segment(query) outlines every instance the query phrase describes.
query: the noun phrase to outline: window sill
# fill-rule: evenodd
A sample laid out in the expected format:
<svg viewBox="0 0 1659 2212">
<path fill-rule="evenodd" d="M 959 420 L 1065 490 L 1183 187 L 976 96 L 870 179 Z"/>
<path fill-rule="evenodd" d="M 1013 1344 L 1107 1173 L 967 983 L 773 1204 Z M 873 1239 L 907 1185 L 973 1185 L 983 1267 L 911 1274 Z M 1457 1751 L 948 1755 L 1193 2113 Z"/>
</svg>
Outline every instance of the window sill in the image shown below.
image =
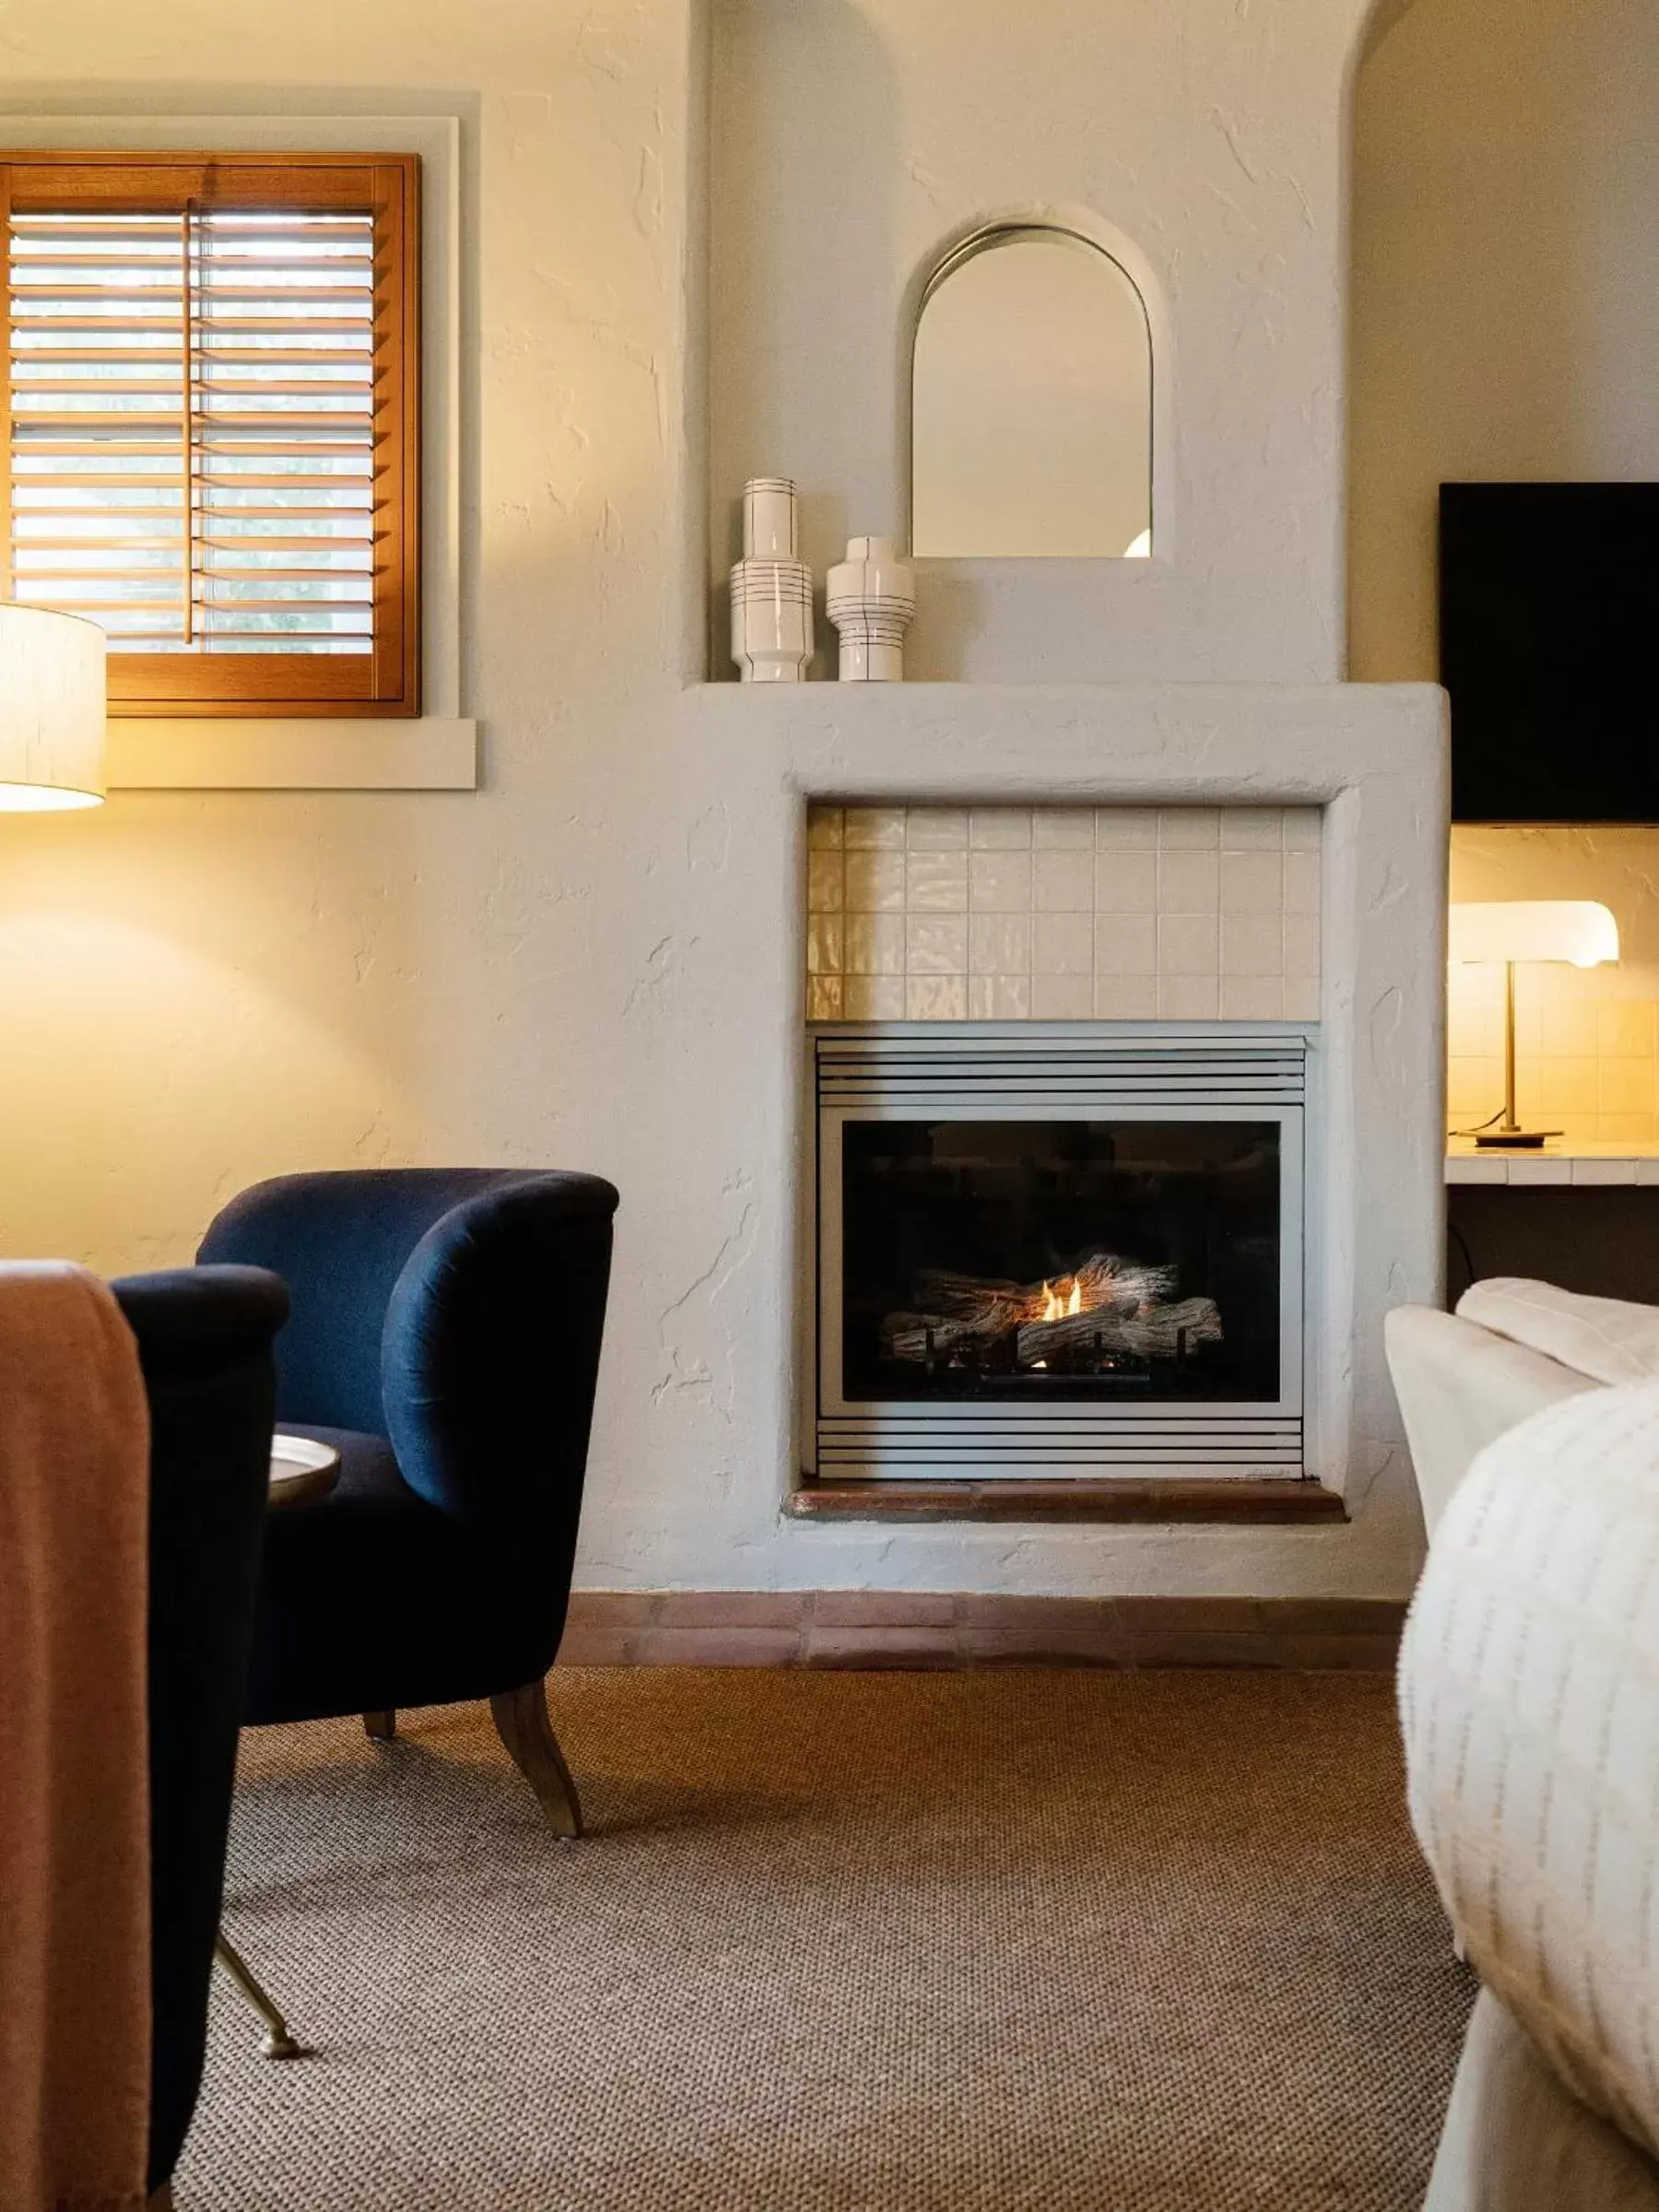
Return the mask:
<svg viewBox="0 0 1659 2212">
<path fill-rule="evenodd" d="M 475 720 L 432 716 L 408 720 L 112 719 L 108 726 L 107 782 L 112 791 L 130 789 L 363 790 L 475 790 L 478 782 L 477 724 Z"/>
</svg>

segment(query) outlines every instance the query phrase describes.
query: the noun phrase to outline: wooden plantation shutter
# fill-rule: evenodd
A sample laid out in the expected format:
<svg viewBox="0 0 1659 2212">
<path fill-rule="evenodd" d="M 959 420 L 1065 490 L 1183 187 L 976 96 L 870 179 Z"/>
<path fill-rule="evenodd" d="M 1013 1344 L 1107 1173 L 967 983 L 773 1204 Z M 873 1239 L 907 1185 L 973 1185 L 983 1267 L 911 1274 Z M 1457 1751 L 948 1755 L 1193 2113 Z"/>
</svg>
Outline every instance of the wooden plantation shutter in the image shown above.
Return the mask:
<svg viewBox="0 0 1659 2212">
<path fill-rule="evenodd" d="M 0 159 L 6 314 L 5 511 L 0 522 L 1 597 L 86 614 L 107 629 L 112 712 L 118 714 L 412 715 L 418 712 L 418 157 L 49 153 Z"/>
</svg>

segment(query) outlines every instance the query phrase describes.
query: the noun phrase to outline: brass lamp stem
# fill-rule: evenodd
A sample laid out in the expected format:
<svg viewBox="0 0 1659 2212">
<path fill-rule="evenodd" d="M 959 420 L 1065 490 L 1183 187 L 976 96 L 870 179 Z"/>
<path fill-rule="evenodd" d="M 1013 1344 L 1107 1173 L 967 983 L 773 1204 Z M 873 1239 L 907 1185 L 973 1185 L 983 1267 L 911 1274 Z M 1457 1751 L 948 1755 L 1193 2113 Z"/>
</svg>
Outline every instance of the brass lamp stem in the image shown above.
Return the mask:
<svg viewBox="0 0 1659 2212">
<path fill-rule="evenodd" d="M 1504 1102 L 1500 1120 L 1474 1133 L 1477 1147 L 1521 1147 L 1538 1150 L 1548 1137 L 1561 1132 L 1522 1129 L 1516 1115 L 1516 962 L 1505 961 Z"/>
<path fill-rule="evenodd" d="M 1518 1132 L 1519 1124 L 1516 1118 L 1516 1029 L 1515 963 L 1512 960 L 1505 963 L 1506 982 L 1505 1004 L 1505 1041 L 1504 1063 L 1505 1085 L 1503 1117 L 1499 1125 L 1500 1134 L 1507 1135 Z"/>
</svg>

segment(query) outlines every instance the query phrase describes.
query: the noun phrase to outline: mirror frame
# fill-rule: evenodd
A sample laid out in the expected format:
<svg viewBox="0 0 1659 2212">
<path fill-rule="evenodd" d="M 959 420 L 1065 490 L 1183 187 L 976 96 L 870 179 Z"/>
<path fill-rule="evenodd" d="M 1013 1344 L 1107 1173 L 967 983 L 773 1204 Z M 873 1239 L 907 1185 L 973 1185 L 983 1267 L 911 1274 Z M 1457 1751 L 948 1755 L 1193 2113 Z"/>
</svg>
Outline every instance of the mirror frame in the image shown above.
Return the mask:
<svg viewBox="0 0 1659 2212">
<path fill-rule="evenodd" d="M 1157 459 L 1159 350 L 1154 341 L 1152 312 L 1146 289 L 1116 252 L 1072 223 L 1041 215 L 1008 215 L 981 222 L 948 244 L 922 281 L 907 320 L 908 327 L 902 353 L 902 506 L 906 546 L 912 559 L 914 553 L 914 425 L 916 350 L 924 314 L 932 297 L 964 265 L 985 252 L 1025 240 L 1065 240 L 1107 261 L 1129 285 L 1140 308 L 1147 360 L 1147 471 L 1151 551 L 1145 563 L 1138 559 L 1131 565 L 1148 568 L 1159 556 L 1159 535 Z M 1044 559 L 1123 564 L 1125 555 L 1088 555 L 920 556 L 924 559 L 967 563 L 992 560 L 1026 561 Z"/>
</svg>

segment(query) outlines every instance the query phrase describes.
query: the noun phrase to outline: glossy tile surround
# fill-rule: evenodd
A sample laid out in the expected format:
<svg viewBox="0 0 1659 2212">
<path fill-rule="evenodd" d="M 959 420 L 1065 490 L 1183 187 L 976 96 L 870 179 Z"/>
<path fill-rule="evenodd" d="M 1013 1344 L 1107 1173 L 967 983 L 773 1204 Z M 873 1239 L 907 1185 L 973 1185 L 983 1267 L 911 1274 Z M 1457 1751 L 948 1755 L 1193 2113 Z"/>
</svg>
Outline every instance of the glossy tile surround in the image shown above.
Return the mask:
<svg viewBox="0 0 1659 2212">
<path fill-rule="evenodd" d="M 1585 971 L 1545 963 L 1523 967 L 1516 975 L 1517 1107 L 1524 1124 L 1561 1131 L 1559 1153 L 1581 1145 L 1642 1147 L 1659 1141 L 1659 1002 L 1628 994 L 1643 980 L 1640 967 L 1619 963 Z M 1453 1130 L 1473 1130 L 1495 1112 L 1503 1098 L 1503 975 L 1497 967 L 1453 964 L 1449 971 L 1448 1114 Z"/>
<path fill-rule="evenodd" d="M 811 1020 L 1312 1019 L 1319 1018 L 1321 816 L 1319 808 L 813 806 L 808 812 L 807 1016 Z"/>
</svg>

